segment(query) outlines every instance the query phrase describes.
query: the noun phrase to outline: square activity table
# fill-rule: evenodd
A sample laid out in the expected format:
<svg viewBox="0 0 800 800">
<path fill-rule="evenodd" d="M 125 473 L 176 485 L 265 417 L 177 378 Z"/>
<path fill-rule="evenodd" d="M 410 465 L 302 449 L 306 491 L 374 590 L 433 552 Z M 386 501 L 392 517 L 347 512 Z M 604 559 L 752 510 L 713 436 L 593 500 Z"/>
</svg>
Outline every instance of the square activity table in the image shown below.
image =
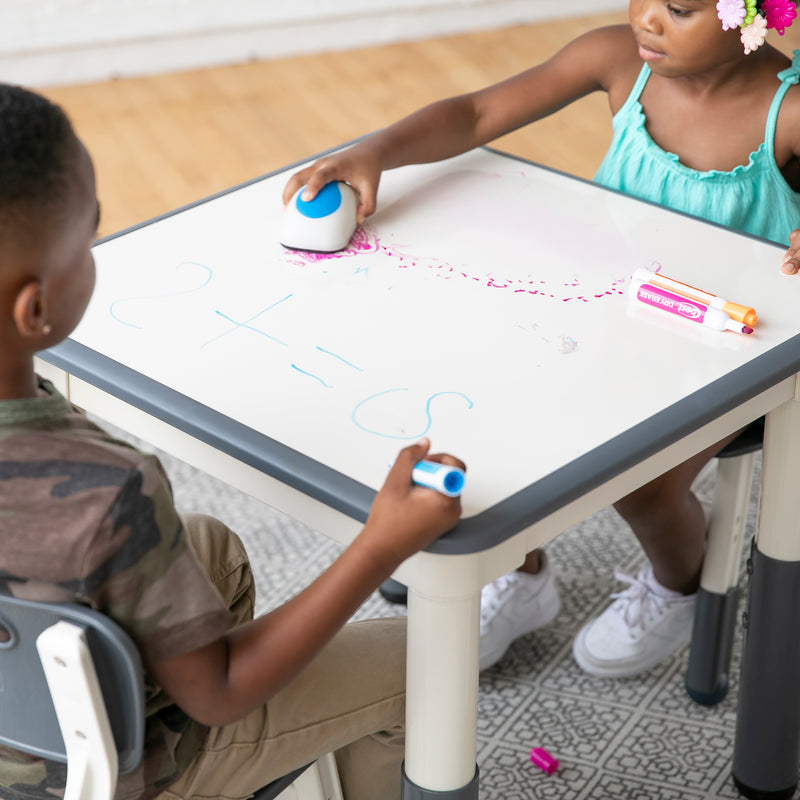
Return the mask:
<svg viewBox="0 0 800 800">
<path fill-rule="evenodd" d="M 486 148 L 441 163 L 397 169 L 382 176 L 378 211 L 357 233 L 346 251 L 329 256 L 288 251 L 278 244 L 282 189 L 293 168 L 274 173 L 103 240 L 95 248 L 97 288 L 85 318 L 69 340 L 42 355 L 41 368 L 74 403 L 213 474 L 344 543 L 353 540 L 399 447 L 426 434 L 436 450 L 453 452 L 468 463 L 463 519 L 455 529 L 401 566 L 396 577 L 409 586 L 407 746 L 403 780 L 405 799 L 471 800 L 479 795 L 475 761 L 480 590 L 486 583 L 517 567 L 531 549 L 760 416 L 767 415 L 756 575 L 767 576 L 750 595 L 735 773 L 743 787 L 772 791 L 796 783 L 800 702 L 787 711 L 800 665 L 800 645 L 781 653 L 769 630 L 782 630 L 781 641 L 800 642 L 799 602 L 785 600 L 800 582 L 800 494 L 796 490 L 800 434 L 800 280 L 780 274 L 781 248 Z M 665 274 L 757 309 L 760 322 L 751 336 L 713 330 L 630 300 L 627 291 L 634 269 L 661 266 Z M 783 771 L 760 755 L 790 737 Z"/>
</svg>

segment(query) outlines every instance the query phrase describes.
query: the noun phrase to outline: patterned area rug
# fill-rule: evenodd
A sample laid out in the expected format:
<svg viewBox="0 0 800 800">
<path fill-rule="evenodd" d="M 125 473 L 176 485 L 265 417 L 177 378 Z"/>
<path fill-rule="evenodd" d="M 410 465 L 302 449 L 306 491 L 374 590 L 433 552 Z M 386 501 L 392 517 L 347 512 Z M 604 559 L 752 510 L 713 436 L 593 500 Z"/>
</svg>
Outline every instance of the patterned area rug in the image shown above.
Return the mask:
<svg viewBox="0 0 800 800">
<path fill-rule="evenodd" d="M 551 625 L 515 642 L 502 660 L 481 675 L 477 757 L 481 772 L 481 800 L 707 800 L 740 797 L 730 778 L 742 629 L 736 633 L 729 694 L 718 706 L 706 707 L 693 703 L 684 690 L 689 644 L 647 675 L 617 681 L 589 677 L 576 666 L 571 653 L 572 638 L 584 622 L 604 609 L 611 592 L 620 588 L 612 576 L 615 567 L 634 576 L 645 557 L 634 537 L 612 509 L 605 510 L 561 534 L 546 547 L 562 600 L 561 613 Z M 217 515 L 242 537 L 250 555 L 259 591 L 257 613 L 261 613 L 293 596 L 334 560 L 342 547 L 318 533 L 177 459 L 158 451 L 172 480 L 178 509 Z M 403 614 L 405 607 L 390 605 L 376 592 L 359 611 L 355 618 Z M 533 747 L 543 747 L 561 762 L 557 772 L 549 776 L 531 764 L 527 755 Z M 695 488 L 702 502 L 709 503 L 715 486 L 715 461 L 699 477 Z M 757 504 L 756 479 L 751 500 L 742 562 L 754 531 Z M 110 430 L 145 450 L 155 449 L 106 425 Z"/>
</svg>

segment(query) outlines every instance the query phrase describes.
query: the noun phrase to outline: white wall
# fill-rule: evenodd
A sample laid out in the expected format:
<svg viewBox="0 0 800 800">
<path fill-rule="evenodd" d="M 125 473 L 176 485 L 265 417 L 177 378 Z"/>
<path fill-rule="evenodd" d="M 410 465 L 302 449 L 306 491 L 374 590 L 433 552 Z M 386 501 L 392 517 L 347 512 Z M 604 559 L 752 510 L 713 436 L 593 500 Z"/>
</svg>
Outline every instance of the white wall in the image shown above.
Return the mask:
<svg viewBox="0 0 800 800">
<path fill-rule="evenodd" d="M 522 22 L 624 9 L 627 4 L 618 0 L 574 0 L 563 8 L 560 0 L 0 0 L 0 81 L 40 86 L 76 83 L 244 61 L 253 58 L 269 58 L 347 48 L 506 26 Z"/>
</svg>

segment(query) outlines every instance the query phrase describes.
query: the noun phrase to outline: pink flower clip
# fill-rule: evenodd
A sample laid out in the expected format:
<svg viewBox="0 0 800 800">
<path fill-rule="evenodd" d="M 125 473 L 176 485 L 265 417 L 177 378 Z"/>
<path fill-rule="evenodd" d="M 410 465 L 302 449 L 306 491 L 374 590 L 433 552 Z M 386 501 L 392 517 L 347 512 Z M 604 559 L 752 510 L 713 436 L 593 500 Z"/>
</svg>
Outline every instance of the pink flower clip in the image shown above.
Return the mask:
<svg viewBox="0 0 800 800">
<path fill-rule="evenodd" d="M 719 0 L 716 5 L 718 16 L 722 23 L 723 30 L 728 30 L 741 26 L 746 16 L 746 11 L 745 0 Z"/>
<path fill-rule="evenodd" d="M 777 31 L 779 35 L 783 35 L 786 28 L 791 26 L 797 15 L 795 3 L 793 0 L 762 0 L 761 5 L 761 10 L 766 20 L 767 28 L 773 28 Z"/>
<path fill-rule="evenodd" d="M 741 30 L 741 34 L 740 39 L 744 47 L 745 55 L 753 52 L 765 43 L 767 32 L 767 23 L 765 19 L 761 14 L 757 14 L 753 22 L 745 26 Z"/>
</svg>

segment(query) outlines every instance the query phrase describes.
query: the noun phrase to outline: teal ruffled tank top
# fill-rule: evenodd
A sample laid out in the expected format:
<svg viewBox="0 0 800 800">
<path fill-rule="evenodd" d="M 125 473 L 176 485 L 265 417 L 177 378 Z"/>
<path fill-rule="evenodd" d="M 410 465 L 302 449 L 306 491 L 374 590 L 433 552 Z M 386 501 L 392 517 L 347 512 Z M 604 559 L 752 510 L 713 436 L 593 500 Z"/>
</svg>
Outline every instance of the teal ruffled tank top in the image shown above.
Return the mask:
<svg viewBox="0 0 800 800">
<path fill-rule="evenodd" d="M 791 231 L 800 227 L 800 194 L 792 190 L 779 170 L 774 157 L 774 131 L 780 105 L 786 92 L 800 77 L 800 49 L 793 54 L 792 66 L 778 74 L 781 83 L 772 101 L 767 119 L 764 142 L 751 154 L 748 165 L 739 165 L 729 172 L 714 170 L 703 172 L 684 166 L 676 154 L 664 151 L 652 140 L 645 127 L 646 120 L 639 98 L 650 74 L 649 66 L 644 64 L 629 97 L 613 118 L 613 138 L 609 149 L 594 178 L 596 182 L 625 193 L 786 245 Z"/>
</svg>

